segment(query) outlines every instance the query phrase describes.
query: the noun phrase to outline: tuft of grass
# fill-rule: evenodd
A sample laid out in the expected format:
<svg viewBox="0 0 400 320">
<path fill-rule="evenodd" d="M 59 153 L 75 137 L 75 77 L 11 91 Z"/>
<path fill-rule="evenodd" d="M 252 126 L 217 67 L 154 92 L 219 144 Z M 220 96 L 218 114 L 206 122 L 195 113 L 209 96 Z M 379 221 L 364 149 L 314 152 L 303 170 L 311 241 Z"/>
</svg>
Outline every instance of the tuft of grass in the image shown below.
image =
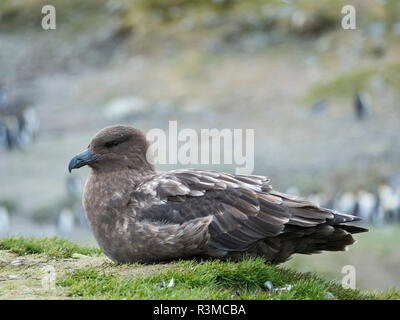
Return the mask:
<svg viewBox="0 0 400 320">
<path fill-rule="evenodd" d="M 18 255 L 39 254 L 44 254 L 51 257 L 58 258 L 70 258 L 75 253 L 86 255 L 101 255 L 101 250 L 97 248 L 88 246 L 82 246 L 67 240 L 55 237 L 49 238 L 34 238 L 12 237 L 8 238 L 0 239 L 0 250 L 8 250 Z"/>
<path fill-rule="evenodd" d="M 217 260 L 198 262 L 193 260 L 185 261 L 180 260 L 164 266 L 152 274 L 138 274 L 134 278 L 116 273 L 111 273 L 105 269 L 97 270 L 90 268 L 84 268 L 70 272 L 66 272 L 58 278 L 58 285 L 65 288 L 71 296 L 86 299 L 319 299 L 395 299 L 400 297 L 400 292 L 393 290 L 379 293 L 369 292 L 362 292 L 358 290 L 344 289 L 337 281 L 327 281 L 312 273 L 301 273 L 266 263 L 263 258 L 247 258 L 240 262 L 222 261 Z M 264 288 L 265 281 L 271 281 L 278 290 L 271 293 Z M 174 288 L 160 287 L 159 282 L 168 283 L 173 277 L 175 284 Z M 140 268 L 140 264 L 134 264 L 131 268 Z"/>
<path fill-rule="evenodd" d="M 400 79 L 399 75 L 400 69 L 400 64 L 397 63 L 387 64 L 388 65 L 379 66 L 357 67 L 340 74 L 334 78 L 320 83 L 315 84 L 303 99 L 307 103 L 311 103 L 323 99 L 336 97 L 339 98 L 353 98 L 356 92 L 362 90 L 367 90 L 371 85 L 371 80 L 376 77 L 380 78 L 395 91 L 400 92 Z"/>
</svg>

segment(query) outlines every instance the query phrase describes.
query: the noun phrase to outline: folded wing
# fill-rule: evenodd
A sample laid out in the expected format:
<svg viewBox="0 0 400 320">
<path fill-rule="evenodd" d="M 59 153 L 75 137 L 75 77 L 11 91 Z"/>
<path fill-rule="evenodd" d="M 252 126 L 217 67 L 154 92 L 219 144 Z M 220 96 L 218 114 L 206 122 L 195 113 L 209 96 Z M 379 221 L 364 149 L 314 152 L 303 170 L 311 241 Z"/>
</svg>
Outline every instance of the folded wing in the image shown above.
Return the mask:
<svg viewBox="0 0 400 320">
<path fill-rule="evenodd" d="M 333 225 L 358 220 L 353 216 L 342 214 L 325 209 L 310 201 L 275 191 L 269 183 L 269 179 L 263 176 L 249 175 L 234 175 L 213 171 L 206 171 L 190 169 L 172 171 L 165 173 L 157 173 L 144 180 L 136 189 L 132 196 L 132 203 L 141 208 L 138 219 L 166 224 L 182 224 L 194 219 L 212 217 L 211 222 L 208 227 L 209 237 L 207 254 L 220 257 L 226 256 L 230 252 L 244 252 L 260 240 L 292 232 L 294 227 L 297 233 L 299 228 L 314 228 L 318 226 Z"/>
</svg>

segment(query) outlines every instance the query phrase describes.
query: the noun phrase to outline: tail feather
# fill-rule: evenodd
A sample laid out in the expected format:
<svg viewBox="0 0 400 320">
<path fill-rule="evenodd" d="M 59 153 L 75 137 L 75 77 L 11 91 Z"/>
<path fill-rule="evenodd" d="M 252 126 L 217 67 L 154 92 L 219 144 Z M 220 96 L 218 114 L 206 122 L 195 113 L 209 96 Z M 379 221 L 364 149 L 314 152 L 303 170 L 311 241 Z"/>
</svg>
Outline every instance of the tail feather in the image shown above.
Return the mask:
<svg viewBox="0 0 400 320">
<path fill-rule="evenodd" d="M 365 232 L 369 230 L 360 227 L 338 224 L 340 225 L 324 225 L 308 228 L 303 228 L 295 226 L 289 226 L 288 230 L 277 237 L 273 237 L 267 238 L 257 243 L 249 252 L 252 255 L 264 256 L 270 261 L 274 263 L 281 263 L 289 260 L 292 255 L 296 253 L 303 254 L 309 254 L 320 253 L 323 251 L 345 251 L 346 247 L 354 243 L 355 241 L 351 234 L 356 233 Z"/>
<path fill-rule="evenodd" d="M 333 219 L 329 220 L 328 219 L 329 224 L 338 224 L 342 223 L 358 221 L 363 220 L 359 217 L 347 214 L 337 212 L 337 211 L 326 209 L 321 209 L 331 212 L 333 215 Z"/>
<path fill-rule="evenodd" d="M 288 219 L 279 235 L 267 237 L 254 243 L 245 251 L 230 251 L 225 258 L 240 259 L 243 255 L 252 256 L 263 256 L 268 261 L 275 263 L 281 263 L 287 261 L 294 253 L 305 254 L 321 253 L 323 251 L 345 251 L 347 247 L 355 242 L 352 234 L 369 231 L 365 228 L 344 224 L 349 222 L 353 222 L 361 220 L 360 218 L 352 215 L 345 214 L 332 210 L 320 207 L 319 205 L 307 200 L 270 190 L 269 193 L 282 199 L 282 204 L 288 214 L 286 218 Z M 270 214 L 270 210 L 265 211 Z"/>
</svg>

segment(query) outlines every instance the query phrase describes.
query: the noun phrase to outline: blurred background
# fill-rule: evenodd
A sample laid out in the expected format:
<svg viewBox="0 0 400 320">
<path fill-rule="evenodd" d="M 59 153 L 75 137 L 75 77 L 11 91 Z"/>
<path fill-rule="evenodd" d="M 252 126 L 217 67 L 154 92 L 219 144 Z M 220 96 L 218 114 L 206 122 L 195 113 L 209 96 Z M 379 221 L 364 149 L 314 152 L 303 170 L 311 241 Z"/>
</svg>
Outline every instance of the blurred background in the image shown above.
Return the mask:
<svg viewBox="0 0 400 320">
<path fill-rule="evenodd" d="M 400 2 L 396 0 L 329 0 L 261 0 L 257 1 L 211 0 L 194 1 L 172 0 L 68 0 L 1 0 L 0 9 L 0 237 L 15 235 L 30 236 L 60 236 L 82 243 L 95 243 L 86 223 L 81 203 L 81 193 L 88 169 L 76 170 L 70 175 L 67 170 L 69 160 L 87 146 L 92 136 L 102 127 L 112 124 L 129 124 L 146 131 L 153 128 L 168 129 L 168 120 L 178 120 L 178 128 L 250 128 L 255 129 L 255 174 L 268 175 L 276 189 L 305 196 L 325 206 L 361 216 L 370 229 L 369 233 L 356 235 L 358 242 L 346 252 L 296 257 L 284 264 L 300 271 L 317 271 L 332 279 L 341 279 L 343 265 L 355 265 L 357 273 L 357 287 L 372 289 L 400 287 L 400 120 Z M 356 8 L 356 30 L 345 30 L 341 27 L 342 7 L 349 4 Z M 56 30 L 42 30 L 42 7 L 49 4 L 56 8 Z M 234 173 L 234 165 L 197 166 Z M 165 165 L 157 168 L 166 170 L 174 167 Z"/>
</svg>

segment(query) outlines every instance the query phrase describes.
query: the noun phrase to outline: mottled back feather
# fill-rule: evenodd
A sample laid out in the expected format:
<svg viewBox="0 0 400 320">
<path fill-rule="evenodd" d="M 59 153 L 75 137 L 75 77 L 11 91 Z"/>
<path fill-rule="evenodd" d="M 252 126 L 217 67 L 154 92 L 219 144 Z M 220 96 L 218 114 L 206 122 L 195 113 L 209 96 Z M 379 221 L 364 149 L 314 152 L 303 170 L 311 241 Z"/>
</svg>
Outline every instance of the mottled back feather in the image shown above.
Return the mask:
<svg viewBox="0 0 400 320">
<path fill-rule="evenodd" d="M 310 201 L 275 191 L 269 183 L 269 179 L 263 176 L 247 175 L 234 175 L 212 171 L 207 171 L 192 169 L 185 169 L 151 175 L 138 185 L 132 196 L 146 203 L 140 212 L 140 217 L 156 222 L 171 223 L 183 223 L 189 220 L 204 217 L 212 217 L 211 222 L 208 227 L 209 237 L 208 247 L 205 253 L 212 256 L 224 257 L 230 253 L 244 252 L 248 250 L 261 240 L 270 239 L 279 236 L 282 241 L 289 241 L 287 234 L 298 237 L 298 230 L 308 230 L 311 235 L 314 227 L 358 220 L 356 217 L 337 213 L 330 210 L 321 208 L 316 204 Z M 353 240 L 350 236 L 346 244 L 351 244 Z M 307 251 L 297 246 L 295 250 Z M 293 227 L 304 227 L 296 230 L 296 235 Z M 311 253 L 317 250 L 309 247 Z"/>
</svg>

